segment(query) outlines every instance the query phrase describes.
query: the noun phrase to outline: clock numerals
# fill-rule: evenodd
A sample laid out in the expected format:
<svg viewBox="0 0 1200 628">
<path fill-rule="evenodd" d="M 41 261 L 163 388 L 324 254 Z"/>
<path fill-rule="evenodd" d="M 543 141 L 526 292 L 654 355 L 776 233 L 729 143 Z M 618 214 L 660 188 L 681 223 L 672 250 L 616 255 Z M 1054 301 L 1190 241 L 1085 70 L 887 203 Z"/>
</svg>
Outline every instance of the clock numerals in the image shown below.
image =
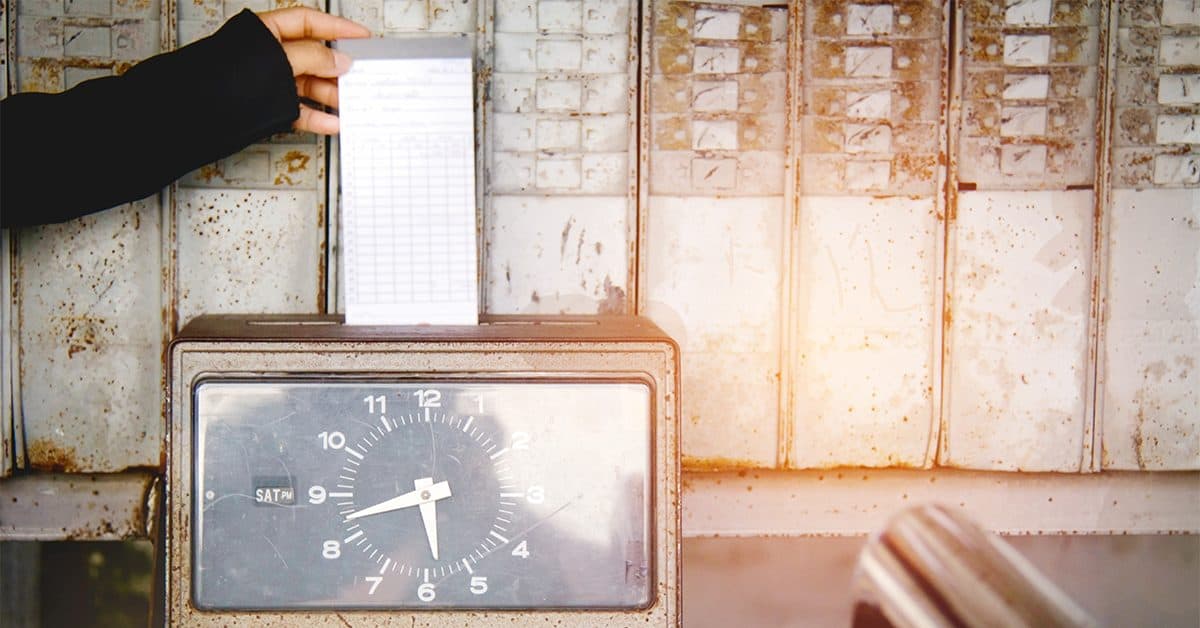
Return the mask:
<svg viewBox="0 0 1200 628">
<path fill-rule="evenodd" d="M 374 595 L 377 589 L 383 580 L 383 576 L 366 576 L 365 579 L 370 584 L 369 586 L 368 595 Z"/>
<path fill-rule="evenodd" d="M 368 412 L 373 414 L 377 411 L 382 414 L 387 412 L 387 399 L 385 395 L 379 395 L 375 396 L 367 396 L 363 398 L 363 402 L 368 406 Z"/>
<path fill-rule="evenodd" d="M 473 595 L 482 595 L 488 591 L 488 582 L 486 576 L 471 576 L 470 590 Z"/>
<path fill-rule="evenodd" d="M 345 435 L 339 431 L 334 431 L 330 432 L 322 432 L 317 435 L 322 445 L 322 449 L 329 450 L 331 449 L 336 450 L 342 449 L 346 443 Z"/>
<path fill-rule="evenodd" d="M 418 389 L 412 394 L 417 398 L 419 407 L 430 408 L 441 407 L 441 401 L 442 395 L 440 391 L 436 389 Z"/>
</svg>

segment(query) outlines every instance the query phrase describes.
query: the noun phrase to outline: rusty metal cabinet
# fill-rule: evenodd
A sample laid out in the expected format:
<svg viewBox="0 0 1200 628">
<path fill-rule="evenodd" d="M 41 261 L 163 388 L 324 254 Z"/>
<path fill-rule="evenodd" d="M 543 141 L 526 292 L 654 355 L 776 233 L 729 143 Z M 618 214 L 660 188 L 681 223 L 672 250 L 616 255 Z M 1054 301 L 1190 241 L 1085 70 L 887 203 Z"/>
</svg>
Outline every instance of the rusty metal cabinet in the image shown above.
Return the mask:
<svg viewBox="0 0 1200 628">
<path fill-rule="evenodd" d="M 661 0 L 343 0 L 325 8 L 365 23 L 378 35 L 461 34 L 475 41 L 478 82 L 481 301 L 487 314 L 645 313 L 674 335 L 683 349 L 683 462 L 692 470 L 863 467 L 1073 472 L 1200 469 L 1200 401 L 1196 367 L 1200 354 L 1200 14 L 1194 2 L 1175 0 L 973 2 L 817 0 L 789 5 Z M 4 474 L 19 469 L 96 473 L 160 467 L 163 450 L 162 348 L 183 323 L 201 312 L 331 312 L 339 309 L 337 145 L 302 134 L 274 137 L 190 174 L 160 195 L 73 222 L 4 234 Z M 25 0 L 5 5 L 5 90 L 59 90 L 201 37 L 244 6 L 261 11 L 284 3 L 233 1 Z"/>
</svg>

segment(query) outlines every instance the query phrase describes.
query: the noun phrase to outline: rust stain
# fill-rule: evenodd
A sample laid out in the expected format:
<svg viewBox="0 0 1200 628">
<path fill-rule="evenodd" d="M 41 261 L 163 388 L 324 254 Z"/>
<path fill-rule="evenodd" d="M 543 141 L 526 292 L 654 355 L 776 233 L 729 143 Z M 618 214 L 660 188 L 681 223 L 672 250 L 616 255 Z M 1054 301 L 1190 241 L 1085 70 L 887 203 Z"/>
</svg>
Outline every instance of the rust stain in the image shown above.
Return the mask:
<svg viewBox="0 0 1200 628">
<path fill-rule="evenodd" d="M 845 35 L 843 4 L 842 0 L 823 0 L 811 5 L 812 18 L 810 22 L 810 27 L 815 35 L 823 37 L 840 37 Z"/>
<path fill-rule="evenodd" d="M 211 183 L 214 178 L 218 178 L 225 179 L 224 174 L 219 162 L 203 166 L 197 171 L 196 176 L 197 179 L 201 179 L 207 183 Z"/>
<path fill-rule="evenodd" d="M 655 2 L 654 35 L 662 37 L 690 37 L 694 23 L 695 10 L 692 6 L 682 3 Z"/>
<path fill-rule="evenodd" d="M 760 113 L 768 111 L 774 103 L 783 102 L 783 97 L 777 93 L 778 89 L 776 84 L 766 80 L 762 77 L 750 75 L 743 75 L 738 77 L 738 111 L 742 113 Z"/>
<path fill-rule="evenodd" d="M 973 30 L 968 37 L 966 54 L 971 62 L 984 64 L 997 63 L 1003 61 L 1003 35 L 998 31 L 989 31 Z"/>
<path fill-rule="evenodd" d="M 654 148 L 658 150 L 690 150 L 692 144 L 690 119 L 682 116 L 665 116 L 655 119 L 653 123 L 654 137 Z"/>
<path fill-rule="evenodd" d="M 743 72 L 758 74 L 764 74 L 770 72 L 786 71 L 786 50 L 772 41 L 765 43 L 746 43 L 742 45 Z"/>
<path fill-rule="evenodd" d="M 62 446 L 48 439 L 40 438 L 31 442 L 27 448 L 27 458 L 31 469 L 40 471 L 74 473 L 79 471 L 81 467 L 77 462 L 74 448 Z"/>
<path fill-rule="evenodd" d="M 939 67 L 940 41 L 920 40 L 913 41 L 896 41 L 893 46 L 893 73 L 896 78 L 903 80 L 917 80 L 927 77 L 932 77 L 932 73 Z"/>
<path fill-rule="evenodd" d="M 660 112 L 681 113 L 690 112 L 690 83 L 686 78 L 675 76 L 655 76 L 652 81 L 651 90 L 651 100 L 654 112 Z"/>
<path fill-rule="evenodd" d="M 275 162 L 275 168 L 278 173 L 274 180 L 274 185 L 297 185 L 297 180 L 290 175 L 306 171 L 312 156 L 300 150 L 291 150 L 284 154 L 280 159 Z"/>
<path fill-rule="evenodd" d="M 1083 62 L 1087 54 L 1088 32 L 1087 28 L 1062 28 L 1054 30 L 1051 38 L 1050 63 L 1066 63 L 1075 64 Z"/>
<path fill-rule="evenodd" d="M 895 33 L 907 36 L 939 37 L 943 12 L 939 3 L 917 0 L 894 2 L 896 17 Z"/>
<path fill-rule="evenodd" d="M 626 313 L 627 303 L 626 292 L 621 288 L 613 285 L 610 277 L 606 276 L 603 284 L 604 296 L 598 305 L 598 314 L 622 314 Z"/>
<path fill-rule="evenodd" d="M 1122 141 L 1130 143 L 1143 144 L 1154 144 L 1154 116 L 1152 111 L 1143 109 L 1126 109 L 1119 113 L 1117 122 Z"/>
<path fill-rule="evenodd" d="M 806 106 L 810 115 L 819 116 L 837 116 L 844 115 L 845 111 L 844 105 L 847 100 L 856 98 L 856 92 L 836 88 L 822 87 L 812 87 Z"/>
<path fill-rule="evenodd" d="M 150 8 L 150 0 L 116 0 L 116 6 L 131 12 L 144 12 Z M 197 0 L 196 4 L 201 6 L 201 2 Z"/>
<path fill-rule="evenodd" d="M 772 468 L 758 461 L 727 457 L 700 457 L 683 455 L 681 459 L 681 466 L 683 471 L 713 472 L 718 471 L 737 471 Z"/>
<path fill-rule="evenodd" d="M 68 316 L 56 317 L 52 328 L 57 336 L 61 336 L 67 348 L 68 358 L 73 358 L 76 354 L 86 350 L 99 351 L 102 347 L 104 337 L 115 333 L 115 328 L 104 319 L 85 315 Z"/>
<path fill-rule="evenodd" d="M 29 63 L 29 73 L 23 77 L 21 91 L 50 92 L 57 92 L 62 90 L 64 86 L 63 71 L 63 65 L 60 60 L 50 59 L 32 59 Z"/>
<path fill-rule="evenodd" d="M 657 50 L 659 69 L 662 74 L 686 74 L 692 71 L 692 51 L 689 42 L 669 41 L 658 42 Z"/>
<path fill-rule="evenodd" d="M 739 24 L 739 39 L 747 41 L 767 42 L 772 40 L 772 29 L 771 10 L 753 7 L 742 8 Z"/>
</svg>

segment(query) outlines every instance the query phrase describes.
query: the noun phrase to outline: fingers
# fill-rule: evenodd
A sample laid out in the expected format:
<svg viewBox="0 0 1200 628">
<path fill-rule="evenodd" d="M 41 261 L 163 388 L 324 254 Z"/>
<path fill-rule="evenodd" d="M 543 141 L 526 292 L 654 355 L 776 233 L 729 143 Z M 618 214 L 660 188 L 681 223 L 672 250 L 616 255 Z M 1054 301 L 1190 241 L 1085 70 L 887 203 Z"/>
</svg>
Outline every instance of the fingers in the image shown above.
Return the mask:
<svg viewBox="0 0 1200 628">
<path fill-rule="evenodd" d="M 333 115 L 315 110 L 305 105 L 301 104 L 299 118 L 295 121 L 294 126 L 297 130 L 304 131 L 308 131 L 319 134 L 330 135 L 338 133 L 339 129 L 339 122 L 337 117 Z"/>
<path fill-rule="evenodd" d="M 300 97 L 307 98 L 326 106 L 337 109 L 338 105 L 338 98 L 337 83 L 332 80 L 306 75 L 296 77 L 297 92 Z"/>
<path fill-rule="evenodd" d="M 349 20 L 306 7 L 294 7 L 261 13 L 259 17 L 268 28 L 282 41 L 302 39 L 329 40 L 347 38 L 364 38 L 370 36 L 370 31 L 365 27 Z"/>
<path fill-rule="evenodd" d="M 289 62 L 292 67 L 294 77 L 309 74 L 322 77 L 335 77 L 343 74 L 350 69 L 351 63 L 350 56 L 327 47 L 315 40 L 300 40 L 298 41 L 285 41 L 282 45 Z"/>
</svg>

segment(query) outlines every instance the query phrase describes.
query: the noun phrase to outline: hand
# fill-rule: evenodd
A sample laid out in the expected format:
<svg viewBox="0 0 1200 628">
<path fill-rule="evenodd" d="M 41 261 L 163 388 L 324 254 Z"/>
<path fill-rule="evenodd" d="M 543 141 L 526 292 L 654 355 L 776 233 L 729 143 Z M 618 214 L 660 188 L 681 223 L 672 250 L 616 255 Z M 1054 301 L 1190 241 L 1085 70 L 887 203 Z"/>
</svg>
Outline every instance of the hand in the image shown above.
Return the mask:
<svg viewBox="0 0 1200 628">
<path fill-rule="evenodd" d="M 350 69 L 351 57 L 325 46 L 321 40 L 370 37 L 370 30 L 352 21 L 309 8 L 297 7 L 275 10 L 257 15 L 280 42 L 292 68 L 299 96 L 332 108 L 338 108 L 338 99 L 336 78 Z M 300 114 L 293 127 L 321 134 L 336 134 L 339 129 L 338 117 L 300 104 Z"/>
<path fill-rule="evenodd" d="M 452 496 L 448 482 L 444 481 L 433 484 L 431 478 L 423 478 L 431 483 L 426 483 L 419 479 L 415 483 L 425 484 L 425 488 L 420 488 L 346 515 L 347 521 L 367 516 L 375 515 L 429 503 Z"/>
</svg>

